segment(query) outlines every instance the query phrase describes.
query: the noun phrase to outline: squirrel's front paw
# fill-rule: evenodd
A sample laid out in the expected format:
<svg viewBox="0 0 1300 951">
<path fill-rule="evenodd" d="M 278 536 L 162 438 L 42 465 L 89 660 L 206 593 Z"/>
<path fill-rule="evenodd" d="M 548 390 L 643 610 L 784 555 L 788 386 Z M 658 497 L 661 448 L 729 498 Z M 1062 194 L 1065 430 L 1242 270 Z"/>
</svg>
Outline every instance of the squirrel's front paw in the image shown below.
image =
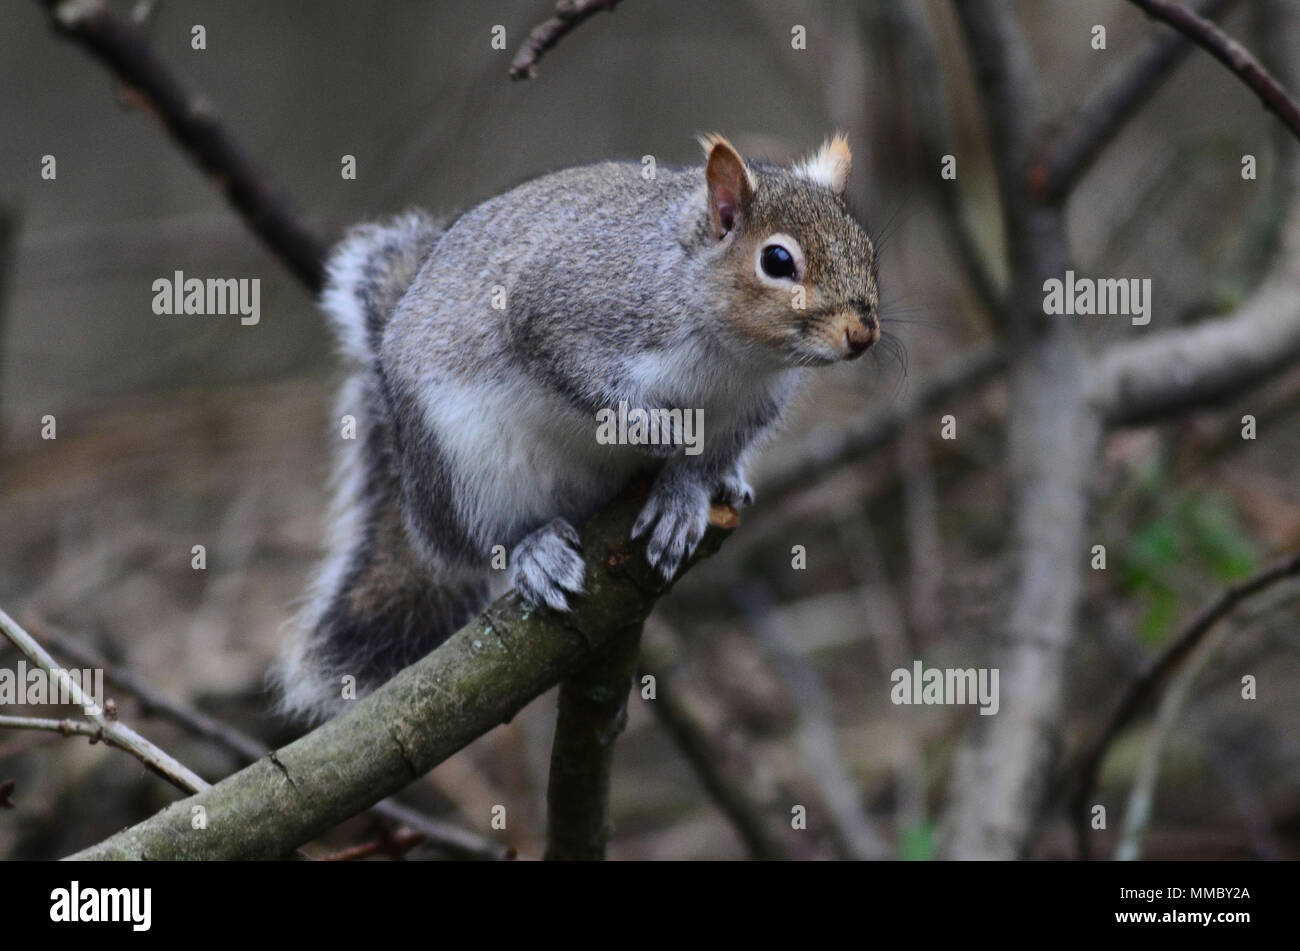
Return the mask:
<svg viewBox="0 0 1300 951">
<path fill-rule="evenodd" d="M 647 559 L 665 581 L 671 580 L 683 560 L 694 552 L 707 528 L 710 505 L 709 493 L 702 482 L 693 479 L 672 477 L 656 482 L 632 529 L 631 538 L 639 538 L 652 528 L 647 545 Z"/>
<path fill-rule="evenodd" d="M 577 532 L 571 524 L 562 518 L 558 518 L 523 538 L 514 548 L 511 559 L 511 579 L 514 587 L 523 598 L 535 606 L 544 605 L 561 612 L 570 610 L 568 596 L 581 594 L 584 589 L 585 564 L 581 554 L 580 540 Z"/>
</svg>

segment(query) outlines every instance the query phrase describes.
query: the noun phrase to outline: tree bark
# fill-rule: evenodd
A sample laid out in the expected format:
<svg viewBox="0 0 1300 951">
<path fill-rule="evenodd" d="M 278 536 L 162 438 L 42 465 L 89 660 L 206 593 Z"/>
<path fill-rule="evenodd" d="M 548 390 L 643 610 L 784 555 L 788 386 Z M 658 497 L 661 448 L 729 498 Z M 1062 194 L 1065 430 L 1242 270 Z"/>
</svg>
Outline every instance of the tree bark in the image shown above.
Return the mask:
<svg viewBox="0 0 1300 951">
<path fill-rule="evenodd" d="M 619 633 L 641 623 L 666 587 L 644 560 L 644 546 L 626 540 L 642 501 L 628 494 L 591 519 L 582 531 L 587 593 L 570 616 L 535 610 L 510 592 L 438 648 L 340 716 L 201 793 L 174 804 L 149 819 L 71 857 L 77 859 L 242 859 L 279 857 L 402 788 L 499 723 L 508 721 L 527 703 L 584 665 Z M 709 529 L 695 556 L 678 573 L 714 551 L 738 521 L 734 509 L 714 506 Z"/>
</svg>

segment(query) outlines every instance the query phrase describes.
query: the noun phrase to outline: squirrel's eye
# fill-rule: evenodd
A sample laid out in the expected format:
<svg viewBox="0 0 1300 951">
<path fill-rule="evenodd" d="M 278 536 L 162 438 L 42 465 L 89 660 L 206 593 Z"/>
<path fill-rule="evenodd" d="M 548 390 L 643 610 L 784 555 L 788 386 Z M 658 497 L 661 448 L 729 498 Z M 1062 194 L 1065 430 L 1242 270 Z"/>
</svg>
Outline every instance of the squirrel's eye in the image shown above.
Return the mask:
<svg viewBox="0 0 1300 951">
<path fill-rule="evenodd" d="M 784 278 L 794 278 L 796 269 L 794 258 L 786 248 L 776 244 L 765 246 L 761 255 L 761 265 L 764 273 L 770 277 L 779 279 Z"/>
</svg>

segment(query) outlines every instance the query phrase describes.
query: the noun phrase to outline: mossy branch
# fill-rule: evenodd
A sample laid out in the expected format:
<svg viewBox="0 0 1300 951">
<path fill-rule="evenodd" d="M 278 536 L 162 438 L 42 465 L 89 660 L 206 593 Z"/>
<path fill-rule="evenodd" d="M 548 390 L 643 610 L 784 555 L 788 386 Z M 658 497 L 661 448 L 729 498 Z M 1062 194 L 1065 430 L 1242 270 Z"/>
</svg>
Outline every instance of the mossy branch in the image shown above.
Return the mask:
<svg viewBox="0 0 1300 951">
<path fill-rule="evenodd" d="M 623 632 L 640 624 L 668 586 L 659 581 L 645 561 L 643 546 L 627 539 L 642 500 L 629 493 L 592 518 L 582 531 L 587 593 L 570 616 L 528 608 L 513 592 L 501 598 L 437 649 L 337 718 L 213 786 L 77 854 L 73 859 L 243 859 L 280 857 L 412 782 L 494 726 L 509 720 L 531 700 L 583 667 Z M 733 509 L 715 505 L 709 528 L 695 556 L 678 573 L 714 551 L 739 521 Z"/>
<path fill-rule="evenodd" d="M 548 836 L 546 854 L 548 860 L 604 860 L 610 832 L 609 801 L 614 745 L 626 725 L 628 697 L 635 676 L 642 630 L 639 623 L 616 633 L 591 661 L 561 684 L 547 790 L 548 812 Z"/>
</svg>

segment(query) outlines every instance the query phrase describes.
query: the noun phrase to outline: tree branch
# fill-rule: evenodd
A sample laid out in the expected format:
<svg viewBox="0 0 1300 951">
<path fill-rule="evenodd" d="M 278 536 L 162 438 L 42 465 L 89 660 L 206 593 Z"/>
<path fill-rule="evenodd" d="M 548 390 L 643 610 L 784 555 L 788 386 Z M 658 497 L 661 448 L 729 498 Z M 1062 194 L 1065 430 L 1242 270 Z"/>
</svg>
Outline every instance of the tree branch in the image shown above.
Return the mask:
<svg viewBox="0 0 1300 951">
<path fill-rule="evenodd" d="M 1053 142 L 1030 170 L 1030 184 L 1041 201 L 1056 202 L 1063 201 L 1117 133 L 1155 93 L 1192 50 L 1192 46 L 1181 32 L 1171 30 L 1158 35 L 1118 70 L 1108 72 L 1066 124 L 1060 136 Z M 1219 16 L 1237 0 L 1202 0 L 1196 8 L 1199 15 L 1205 18 Z"/>
<path fill-rule="evenodd" d="M 0 729 L 28 730 L 54 732 L 66 737 L 75 735 L 88 736 L 93 743 L 105 739 L 102 728 L 93 723 L 68 719 L 55 720 L 57 719 L 0 715 Z"/>
<path fill-rule="evenodd" d="M 1196 648 L 1219 621 L 1244 601 L 1280 581 L 1300 574 L 1300 551 L 1284 558 L 1245 581 L 1228 587 L 1198 613 L 1129 686 L 1121 700 L 1096 736 L 1084 749 L 1079 758 L 1078 778 L 1071 802 L 1071 811 L 1076 823 L 1076 840 L 1081 858 L 1088 858 L 1086 818 L 1087 802 L 1093 793 L 1099 768 L 1113 741 L 1143 708 L 1149 698 L 1163 683 L 1168 675 Z M 1077 824 L 1082 816 L 1083 830 Z"/>
<path fill-rule="evenodd" d="M 788 496 L 811 486 L 828 471 L 858 459 L 880 448 L 898 436 L 909 421 L 942 405 L 953 398 L 985 384 L 1006 368 L 1007 360 L 1004 348 L 994 343 L 984 343 L 958 355 L 915 387 L 914 391 L 896 403 L 876 411 L 852 430 L 820 433 L 803 441 L 794 463 L 763 481 L 756 509 L 769 508 Z"/>
<path fill-rule="evenodd" d="M 1195 683 L 1221 645 L 1226 632 L 1221 631 L 1215 637 L 1202 642 L 1194 657 L 1186 664 L 1161 698 L 1153 729 L 1129 795 L 1113 858 L 1118 861 L 1135 861 L 1141 859 L 1143 844 L 1150 824 L 1163 754 Z M 1087 827 L 1087 819 L 1083 819 L 1082 826 Z"/>
<path fill-rule="evenodd" d="M 111 70 L 158 118 L 176 143 L 204 170 L 260 238 L 315 295 L 323 287 L 325 245 L 303 225 L 286 200 L 274 190 L 246 152 L 217 119 L 208 105 L 187 87 L 154 52 L 138 26 L 116 14 L 103 0 L 37 0 L 47 13 L 55 32 L 79 45 Z"/>
<path fill-rule="evenodd" d="M 198 792 L 210 788 L 210 784 L 151 742 L 125 725 L 106 715 L 66 672 L 33 637 L 4 612 L 0 609 L 0 632 L 7 638 L 32 662 L 57 679 L 73 703 L 81 707 L 85 715 L 95 726 L 98 738 L 133 755 L 152 771 L 185 792 Z"/>
<path fill-rule="evenodd" d="M 1294 363 L 1300 348 L 1300 211 L 1292 209 L 1286 237 L 1273 272 L 1236 314 L 1154 334 L 1108 350 L 1096 359 L 1089 373 L 1089 398 L 1110 426 L 1137 425 L 1172 416 L 1200 407 L 1215 404 L 1255 387 Z"/>
<path fill-rule="evenodd" d="M 79 665 L 102 668 L 106 681 L 135 696 L 145 716 L 157 715 L 181 727 L 192 735 L 210 741 L 244 764 L 254 762 L 268 754 L 268 747 L 259 740 L 193 707 L 163 694 L 143 678 L 124 668 L 110 664 L 99 654 L 73 638 L 29 623 L 35 629 L 40 631 L 41 639 Z M 432 818 L 394 799 L 387 799 L 376 804 L 369 811 L 399 826 L 405 826 L 419 833 L 428 844 L 459 858 L 498 860 L 508 857 L 508 850 L 472 831 L 442 820 Z"/>
<path fill-rule="evenodd" d="M 742 582 L 733 593 L 733 599 L 743 615 L 755 641 L 792 699 L 796 715 L 795 746 L 806 767 L 806 775 L 822 801 L 831 839 L 840 858 L 851 860 L 873 860 L 886 858 L 890 853 L 887 842 L 863 804 L 861 791 L 838 750 L 830 696 L 819 674 L 808 660 L 790 648 L 787 635 L 772 622 L 771 600 L 764 588 L 756 582 Z"/>
<path fill-rule="evenodd" d="M 753 858 L 764 860 L 789 860 L 796 856 L 778 832 L 778 824 L 753 793 L 759 769 L 749 758 L 739 755 L 718 738 L 698 710 L 698 701 L 693 700 L 668 646 L 649 636 L 643 644 L 641 671 L 656 678 L 656 695 L 650 707 L 658 722 L 668 733 L 707 793 L 726 817 Z"/>
<path fill-rule="evenodd" d="M 1251 53 L 1211 22 L 1192 10 L 1170 0 L 1129 0 L 1151 17 L 1161 19 L 1190 38 L 1222 63 L 1236 75 L 1256 94 L 1266 109 L 1277 115 L 1296 137 L 1300 139 L 1300 106 L 1287 91 Z"/>
<path fill-rule="evenodd" d="M 537 65 L 546 53 L 557 45 L 561 39 L 590 17 L 601 11 L 612 11 L 621 0 L 557 0 L 554 15 L 534 28 L 519 49 L 512 61 L 508 75 L 515 80 L 531 79 L 536 75 Z"/>
<path fill-rule="evenodd" d="M 407 828 L 400 828 L 392 831 L 384 830 L 374 839 L 335 852 L 325 856 L 320 860 L 335 862 L 357 861 L 379 853 L 399 860 L 407 852 L 424 843 L 426 837 L 421 831 Z"/>
<path fill-rule="evenodd" d="M 992 0 L 963 0 L 955 5 L 976 74 L 998 175 L 1011 267 L 1008 320 L 1013 350 L 1007 425 L 1010 496 L 1009 576 L 1002 625 L 993 660 L 1008 685 L 998 717 L 979 718 L 956 757 L 941 837 L 943 854 L 958 858 L 1013 858 L 1023 854 L 1055 753 L 1064 684 L 1065 656 L 1073 639 L 1081 590 L 1080 553 L 1084 548 L 1088 481 L 1100 440 L 1099 419 L 1083 399 L 1084 360 L 1074 323 L 1042 316 L 1043 280 L 1063 274 L 1069 261 L 1061 206 L 1034 201 L 1026 172 L 1045 123 L 1041 88 L 1014 5 Z"/>
<path fill-rule="evenodd" d="M 609 792 L 615 741 L 626 725 L 628 695 L 635 674 L 641 636 L 640 623 L 617 632 L 591 661 L 561 684 L 547 790 L 549 826 L 546 860 L 604 860 L 611 827 L 609 817 Z"/>
<path fill-rule="evenodd" d="M 910 0 L 890 0 L 885 5 L 886 16 L 897 36 L 901 68 L 907 89 L 912 99 L 912 115 L 917 125 L 923 161 L 927 170 L 922 177 L 932 185 L 947 225 L 947 232 L 955 254 L 969 281 L 972 289 L 993 323 L 997 325 L 1002 315 L 1002 295 L 983 252 L 965 218 L 960 188 L 956 180 L 944 180 L 936 171 L 942 156 L 956 153 L 943 83 L 943 72 L 931 28 L 924 10 Z"/>
<path fill-rule="evenodd" d="M 644 545 L 626 540 L 642 501 L 629 493 L 592 518 L 582 531 L 587 593 L 569 616 L 529 608 L 514 592 L 507 594 L 438 648 L 343 714 L 198 795 L 170 807 L 147 820 L 73 856 L 80 859 L 206 859 L 275 858 L 400 789 L 496 725 L 513 717 L 528 702 L 580 668 L 619 631 L 641 622 L 666 589 L 644 560 Z M 732 509 L 714 506 L 710 528 L 690 564 L 712 553 L 739 520 Z M 196 831 L 190 822 L 193 807 L 205 807 L 208 828 Z"/>
</svg>

